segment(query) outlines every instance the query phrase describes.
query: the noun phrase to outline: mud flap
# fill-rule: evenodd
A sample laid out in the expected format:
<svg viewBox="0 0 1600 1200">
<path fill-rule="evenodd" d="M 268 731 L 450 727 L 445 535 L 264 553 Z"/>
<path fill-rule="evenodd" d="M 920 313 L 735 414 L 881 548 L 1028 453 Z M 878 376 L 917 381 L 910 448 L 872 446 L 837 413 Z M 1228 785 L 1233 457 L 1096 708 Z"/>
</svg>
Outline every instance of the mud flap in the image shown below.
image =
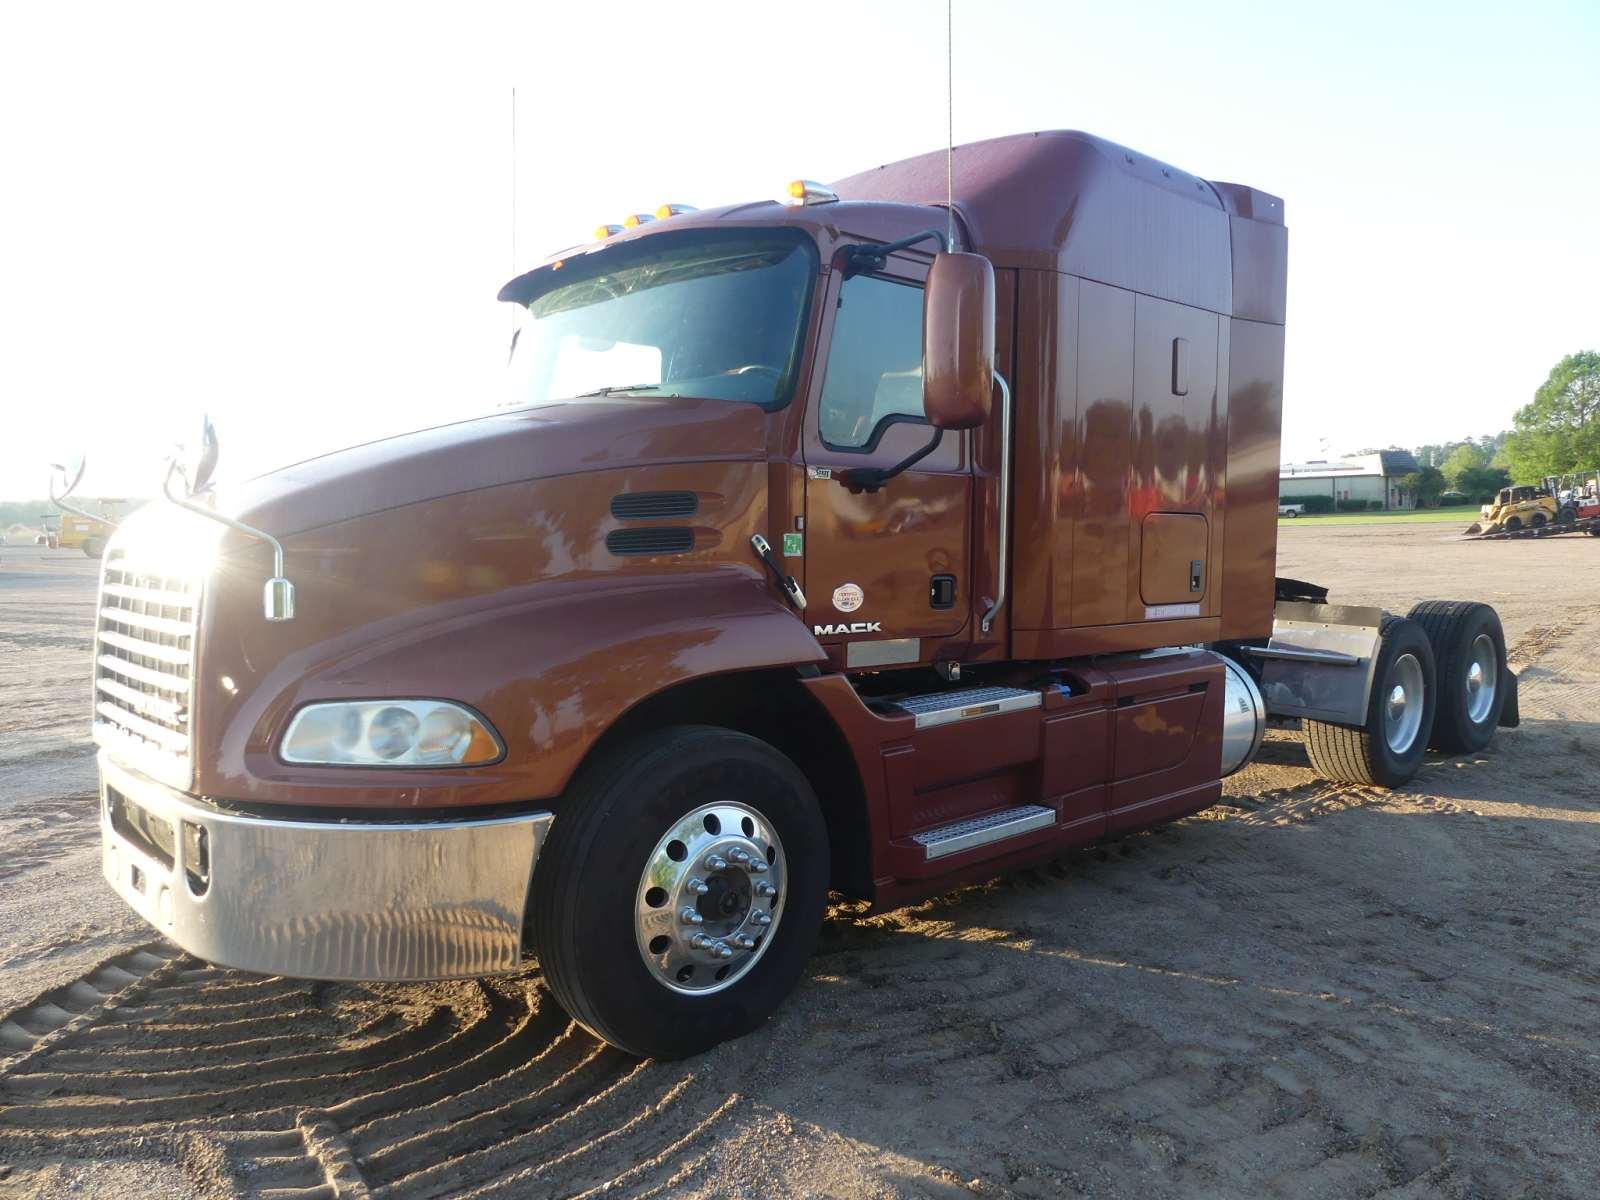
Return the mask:
<svg viewBox="0 0 1600 1200">
<path fill-rule="evenodd" d="M 1509 728 L 1519 727 L 1520 717 L 1518 705 L 1518 681 L 1516 675 L 1507 668 L 1506 675 L 1509 685 L 1508 693 L 1504 702 L 1498 723 L 1498 727 Z"/>
</svg>

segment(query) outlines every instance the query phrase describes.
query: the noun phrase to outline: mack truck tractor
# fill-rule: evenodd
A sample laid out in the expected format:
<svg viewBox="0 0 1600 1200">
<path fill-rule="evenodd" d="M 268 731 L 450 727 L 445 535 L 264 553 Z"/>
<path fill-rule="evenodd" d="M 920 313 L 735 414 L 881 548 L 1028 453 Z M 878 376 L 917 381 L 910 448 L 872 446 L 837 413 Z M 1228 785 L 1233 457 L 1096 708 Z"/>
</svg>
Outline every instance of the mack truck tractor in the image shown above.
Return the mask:
<svg viewBox="0 0 1600 1200">
<path fill-rule="evenodd" d="M 1427 751 L 1478 752 L 1517 712 L 1497 614 L 1483 603 L 1428 601 L 1406 616 L 1330 603 L 1324 589 L 1274 573 L 1287 259 L 1282 201 L 1250 186 L 1213 182 L 1079 131 L 992 139 L 941 151 L 823 185 L 797 180 L 781 200 L 642 213 L 512 279 L 498 294 L 518 315 L 508 406 L 303 462 L 234 486 L 212 483 L 217 443 L 209 432 L 167 470 L 166 496 L 126 520 L 104 551 L 93 684 L 106 879 L 129 904 L 186 952 L 245 971 L 328 980 L 427 980 L 539 969 L 556 1002 L 598 1037 L 637 1055 L 683 1057 L 756 1028 L 797 984 L 833 892 L 885 909 L 1207 808 L 1259 748 L 1269 721 L 1299 722 L 1312 765 L 1329 779 L 1394 788 L 1412 778 Z"/>
</svg>

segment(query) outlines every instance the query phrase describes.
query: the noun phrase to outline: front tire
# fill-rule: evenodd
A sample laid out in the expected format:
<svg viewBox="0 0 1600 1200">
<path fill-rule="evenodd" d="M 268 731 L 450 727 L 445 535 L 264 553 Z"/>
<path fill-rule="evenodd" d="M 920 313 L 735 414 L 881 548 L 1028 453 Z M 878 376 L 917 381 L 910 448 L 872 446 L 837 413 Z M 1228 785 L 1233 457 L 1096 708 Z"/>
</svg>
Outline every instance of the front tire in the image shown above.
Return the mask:
<svg viewBox="0 0 1600 1200">
<path fill-rule="evenodd" d="M 615 748 L 587 770 L 565 797 L 535 872 L 530 898 L 530 935 L 551 992 L 568 1014 L 600 1038 L 632 1054 L 658 1058 L 682 1058 L 751 1031 L 768 1019 L 795 984 L 815 943 L 826 902 L 829 868 L 827 830 L 809 783 L 792 762 L 766 743 L 740 733 L 704 726 L 682 726 L 659 731 Z"/>
<path fill-rule="evenodd" d="M 1436 674 L 1434 654 L 1427 633 L 1413 620 L 1385 615 L 1380 626 L 1380 637 L 1365 722 L 1360 728 L 1311 720 L 1303 722 L 1306 750 L 1316 772 L 1329 781 L 1395 788 L 1408 782 L 1420 768 L 1432 731 L 1436 706 Z"/>
</svg>

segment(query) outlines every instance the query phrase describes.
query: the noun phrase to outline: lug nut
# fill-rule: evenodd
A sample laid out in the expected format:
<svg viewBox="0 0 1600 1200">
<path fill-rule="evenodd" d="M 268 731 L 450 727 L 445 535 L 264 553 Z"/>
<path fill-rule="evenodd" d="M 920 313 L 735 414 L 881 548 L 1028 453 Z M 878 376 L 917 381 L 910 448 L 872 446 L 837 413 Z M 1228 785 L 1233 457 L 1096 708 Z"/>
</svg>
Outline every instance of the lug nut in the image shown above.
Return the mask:
<svg viewBox="0 0 1600 1200">
<path fill-rule="evenodd" d="M 751 913 L 751 920 L 753 924 L 764 927 L 772 924 L 772 918 L 769 912 L 761 910 L 756 910 Z"/>
<path fill-rule="evenodd" d="M 704 861 L 704 867 L 709 871 L 715 872 L 725 870 L 728 865 L 727 861 L 721 856 L 716 854 L 709 854 Z"/>
<path fill-rule="evenodd" d="M 735 848 L 730 851 L 727 856 L 728 860 L 737 865 L 744 866 L 748 864 L 751 860 L 751 855 L 746 851 L 741 848 Z"/>
<path fill-rule="evenodd" d="M 699 950 L 710 950 L 714 944 L 714 939 L 703 933 L 697 932 L 690 939 L 690 944 L 692 948 Z"/>
<path fill-rule="evenodd" d="M 766 897 L 771 897 L 776 895 L 777 889 L 769 881 L 763 880 L 755 882 L 754 891 L 757 896 Z"/>
<path fill-rule="evenodd" d="M 695 894 L 702 895 L 706 894 L 709 890 L 709 886 L 697 877 L 692 877 L 686 882 L 686 887 Z"/>
<path fill-rule="evenodd" d="M 727 959 L 733 957 L 733 949 L 724 942 L 718 941 L 711 947 L 712 951 L 718 958 Z"/>
<path fill-rule="evenodd" d="M 680 919 L 684 924 L 697 925 L 703 923 L 704 918 L 697 910 L 692 907 L 686 906 L 680 910 Z"/>
<path fill-rule="evenodd" d="M 736 947 L 743 950 L 750 950 L 754 948 L 756 944 L 754 939 L 747 934 L 741 933 L 735 933 L 731 939 Z"/>
<path fill-rule="evenodd" d="M 752 857 L 747 869 L 753 873 L 761 873 L 768 870 L 769 865 L 762 856 L 757 855 Z"/>
</svg>

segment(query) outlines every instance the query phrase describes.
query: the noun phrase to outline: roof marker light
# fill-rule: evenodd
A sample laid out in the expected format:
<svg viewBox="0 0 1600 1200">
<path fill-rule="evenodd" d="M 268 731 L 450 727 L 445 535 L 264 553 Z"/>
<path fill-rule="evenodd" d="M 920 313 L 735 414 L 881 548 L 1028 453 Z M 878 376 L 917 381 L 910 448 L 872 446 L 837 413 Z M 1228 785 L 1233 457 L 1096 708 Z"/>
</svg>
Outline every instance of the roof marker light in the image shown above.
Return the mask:
<svg viewBox="0 0 1600 1200">
<path fill-rule="evenodd" d="M 611 224 L 603 224 L 594 228 L 593 235 L 596 240 L 602 240 L 620 233 L 624 230 L 621 225 Z"/>
<path fill-rule="evenodd" d="M 655 210 L 655 219 L 666 219 L 673 216 L 689 214 L 699 210 L 694 206 L 683 204 L 663 204 Z"/>
<path fill-rule="evenodd" d="M 784 205 L 799 206 L 838 202 L 839 198 L 838 194 L 823 184 L 808 180 L 797 179 L 790 182 L 787 187 L 787 193 L 783 200 Z"/>
<path fill-rule="evenodd" d="M 648 213 L 633 213 L 624 218 L 622 223 L 624 228 L 629 229 L 636 228 L 655 219 L 654 216 Z"/>
</svg>

